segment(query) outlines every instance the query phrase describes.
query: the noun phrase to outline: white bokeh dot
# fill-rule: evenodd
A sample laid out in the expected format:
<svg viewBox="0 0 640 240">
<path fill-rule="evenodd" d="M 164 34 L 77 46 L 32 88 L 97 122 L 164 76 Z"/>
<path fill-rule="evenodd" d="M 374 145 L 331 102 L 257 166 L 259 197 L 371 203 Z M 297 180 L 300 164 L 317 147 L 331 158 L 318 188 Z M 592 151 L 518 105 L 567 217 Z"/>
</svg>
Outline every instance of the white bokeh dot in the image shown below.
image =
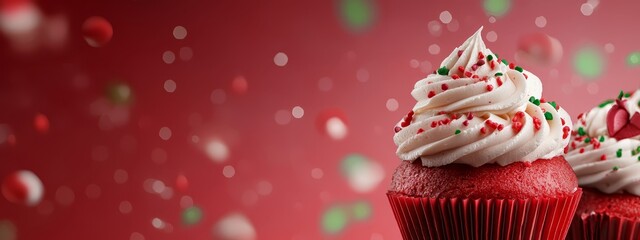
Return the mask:
<svg viewBox="0 0 640 240">
<path fill-rule="evenodd" d="M 585 16 L 591 16 L 594 10 L 594 6 L 592 4 L 588 3 L 585 3 L 581 5 L 580 9 L 581 13 Z"/>
<path fill-rule="evenodd" d="M 280 125 L 284 125 L 288 124 L 291 120 L 291 115 L 290 111 L 284 110 L 277 110 L 274 117 L 275 122 Z"/>
<path fill-rule="evenodd" d="M 173 30 L 173 35 L 175 39 L 181 40 L 186 38 L 187 34 L 187 30 L 185 27 L 181 26 L 175 26 Z"/>
<path fill-rule="evenodd" d="M 248 190 L 244 192 L 242 196 L 242 201 L 244 205 L 249 206 L 255 205 L 257 202 L 259 197 L 257 193 L 255 191 L 251 190 Z"/>
<path fill-rule="evenodd" d="M 420 62 L 419 61 L 415 59 L 411 59 L 409 62 L 409 66 L 412 68 L 418 68 L 420 66 Z"/>
<path fill-rule="evenodd" d="M 327 121 L 325 126 L 327 134 L 333 139 L 335 140 L 339 140 L 343 139 L 347 136 L 348 130 L 347 126 L 340 118 L 336 117 L 332 117 L 327 120 Z"/>
<path fill-rule="evenodd" d="M 120 213 L 125 214 L 132 213 L 130 212 L 134 209 L 133 208 L 132 204 L 128 201 L 121 201 L 119 205 L 119 209 Z"/>
<path fill-rule="evenodd" d="M 167 64 L 172 64 L 175 60 L 175 54 L 171 51 L 165 51 L 162 56 L 163 62 Z"/>
<path fill-rule="evenodd" d="M 458 21 L 454 19 L 448 24 L 447 25 L 447 29 L 451 32 L 457 32 L 455 31 L 459 30 L 460 25 Z"/>
<path fill-rule="evenodd" d="M 169 140 L 171 137 L 172 136 L 172 132 L 170 128 L 168 127 L 162 127 L 159 131 L 159 137 L 164 140 Z"/>
<path fill-rule="evenodd" d="M 314 179 L 322 179 L 324 175 L 324 174 L 323 170 L 319 168 L 313 168 L 311 171 L 311 177 Z"/>
<path fill-rule="evenodd" d="M 291 113 L 294 118 L 298 119 L 303 117 L 304 115 L 304 110 L 303 108 L 299 106 L 295 106 L 292 110 Z"/>
<path fill-rule="evenodd" d="M 398 101 L 394 98 L 391 98 L 386 101 L 386 106 L 387 110 L 388 110 L 392 112 L 397 110 L 399 106 L 399 105 Z"/>
<path fill-rule="evenodd" d="M 285 53 L 281 52 L 278 52 L 274 57 L 274 62 L 277 66 L 282 67 L 286 66 L 288 62 L 288 57 Z"/>
<path fill-rule="evenodd" d="M 442 27 L 441 23 L 435 20 L 428 22 L 428 26 L 427 26 L 430 33 L 431 34 L 436 37 L 441 35 L 442 31 Z"/>
<path fill-rule="evenodd" d="M 489 31 L 486 35 L 486 37 L 487 41 L 492 42 L 493 42 L 497 41 L 498 37 L 497 33 L 494 31 Z"/>
<path fill-rule="evenodd" d="M 95 184 L 90 184 L 86 187 L 85 192 L 87 198 L 91 199 L 95 199 L 99 198 L 101 194 L 101 187 Z"/>
<path fill-rule="evenodd" d="M 590 82 L 589 84 L 588 82 L 586 89 L 587 87 L 587 92 L 592 95 L 594 95 L 598 94 L 599 90 L 599 88 L 598 84 L 594 82 Z"/>
<path fill-rule="evenodd" d="M 323 92 L 329 91 L 331 90 L 333 86 L 333 82 L 331 78 L 325 77 L 321 78 L 320 78 L 318 82 L 318 89 L 321 91 L 325 91 Z"/>
<path fill-rule="evenodd" d="M 367 82 L 369 80 L 370 76 L 369 70 L 362 68 L 357 71 L 356 76 L 357 80 L 361 82 Z"/>
<path fill-rule="evenodd" d="M 451 22 L 452 18 L 452 16 L 450 12 L 448 11 L 444 11 L 440 13 L 439 18 L 442 23 L 447 24 Z"/>
<path fill-rule="evenodd" d="M 188 61 L 192 59 L 193 57 L 193 50 L 189 47 L 181 47 L 179 51 L 179 56 L 182 61 Z"/>
<path fill-rule="evenodd" d="M 145 238 L 142 234 L 137 232 L 133 232 L 130 236 L 129 240 L 145 240 Z"/>
<path fill-rule="evenodd" d="M 217 139 L 214 139 L 207 144 L 205 149 L 207 154 L 210 158 L 213 161 L 217 163 L 221 163 L 227 160 L 230 154 L 228 146 L 221 140 Z"/>
<path fill-rule="evenodd" d="M 428 61 L 426 60 L 420 63 L 420 70 L 424 73 L 429 73 L 433 71 L 433 65 Z"/>
<path fill-rule="evenodd" d="M 56 200 L 60 205 L 67 206 L 71 205 L 74 201 L 75 199 L 75 195 L 72 189 L 66 186 L 61 186 L 56 190 L 55 194 L 55 198 Z"/>
<path fill-rule="evenodd" d="M 547 23 L 547 19 L 543 16 L 538 16 L 535 20 L 535 25 L 540 28 L 544 28 L 545 27 Z"/>
<path fill-rule="evenodd" d="M 605 52 L 608 53 L 613 53 L 615 51 L 615 47 L 612 43 L 608 43 L 604 45 Z"/>
<path fill-rule="evenodd" d="M 495 23 L 496 22 L 496 18 L 492 16 L 488 18 L 488 21 L 491 23 Z"/>
<path fill-rule="evenodd" d="M 180 199 L 180 206 L 183 208 L 187 208 L 193 206 L 193 199 L 189 196 L 182 196 Z"/>
<path fill-rule="evenodd" d="M 171 79 L 169 79 L 165 81 L 163 85 L 165 91 L 171 93 L 175 92 L 177 86 L 175 81 Z"/>
<path fill-rule="evenodd" d="M 226 100 L 227 96 L 226 92 L 222 89 L 216 89 L 214 90 L 213 90 L 210 96 L 210 99 L 212 103 L 217 104 L 223 104 Z"/>
<path fill-rule="evenodd" d="M 233 167 L 234 166 L 228 165 L 224 167 L 222 173 L 223 171 L 223 175 L 227 178 L 231 178 L 235 176 L 236 172 L 235 168 Z"/>
<path fill-rule="evenodd" d="M 440 53 L 440 46 L 436 44 L 431 44 L 428 48 L 429 53 L 433 55 L 435 55 Z"/>
<path fill-rule="evenodd" d="M 128 178 L 128 172 L 122 169 L 118 169 L 114 172 L 114 176 L 113 177 L 115 182 L 119 184 L 123 184 L 127 182 Z"/>
<path fill-rule="evenodd" d="M 273 189 L 273 186 L 270 182 L 266 181 L 259 181 L 257 185 L 257 193 L 263 196 L 265 196 L 270 195 Z"/>
</svg>

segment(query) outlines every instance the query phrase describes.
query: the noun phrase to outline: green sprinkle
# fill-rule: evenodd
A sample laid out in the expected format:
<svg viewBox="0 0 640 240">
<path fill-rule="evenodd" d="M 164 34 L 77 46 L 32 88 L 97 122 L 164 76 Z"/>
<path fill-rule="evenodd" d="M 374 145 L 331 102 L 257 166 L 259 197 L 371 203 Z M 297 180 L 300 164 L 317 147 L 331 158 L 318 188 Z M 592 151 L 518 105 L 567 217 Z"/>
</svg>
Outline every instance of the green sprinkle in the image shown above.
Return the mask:
<svg viewBox="0 0 640 240">
<path fill-rule="evenodd" d="M 449 69 L 448 69 L 444 66 L 440 68 L 437 71 L 438 74 L 441 75 L 448 75 L 449 73 Z"/>
<path fill-rule="evenodd" d="M 636 149 L 637 150 L 635 151 L 640 153 L 640 147 L 639 145 Z"/>
<path fill-rule="evenodd" d="M 585 137 L 584 143 L 590 143 L 591 139 L 592 138 L 587 137 L 586 139 Z"/>
<path fill-rule="evenodd" d="M 618 171 L 619 169 L 619 167 L 618 166 L 614 166 L 613 169 L 613 171 Z"/>
<path fill-rule="evenodd" d="M 622 156 L 622 149 L 618 149 L 616 152 L 616 156 L 619 158 L 623 157 Z"/>
<path fill-rule="evenodd" d="M 607 100 L 598 105 L 600 109 L 601 108 L 602 108 L 614 102 L 615 101 L 610 99 L 608 100 Z"/>
<path fill-rule="evenodd" d="M 549 112 L 545 112 L 544 115 L 546 120 L 553 120 L 553 115 Z"/>
<path fill-rule="evenodd" d="M 496 77 L 501 76 L 503 76 L 503 73 L 499 72 L 498 71 L 495 75 Z M 639 103 L 640 105 L 640 102 Z"/>
<path fill-rule="evenodd" d="M 529 102 L 532 102 L 532 104 L 535 99 L 534 95 L 533 97 L 532 95 L 529 99 Z"/>
<path fill-rule="evenodd" d="M 618 99 L 621 100 L 624 95 L 624 92 L 622 91 L 621 90 L 618 96 Z"/>
<path fill-rule="evenodd" d="M 578 128 L 578 134 L 581 136 L 587 135 L 586 134 L 585 130 L 581 127 Z"/>
<path fill-rule="evenodd" d="M 457 135 L 461 133 L 461 130 L 457 129 L 455 132 L 456 136 Z"/>
<path fill-rule="evenodd" d="M 640 161 L 640 156 L 638 156 L 638 161 Z"/>
<path fill-rule="evenodd" d="M 625 93 L 624 96 L 625 98 L 629 98 L 631 95 L 631 93 L 629 92 Z"/>
<path fill-rule="evenodd" d="M 639 100 L 637 104 L 638 106 L 639 108 L 640 106 L 640 102 Z"/>
<path fill-rule="evenodd" d="M 493 56 L 492 55 L 488 55 L 487 58 L 487 62 L 493 60 Z"/>
<path fill-rule="evenodd" d="M 516 71 L 523 72 L 523 68 L 519 66 L 516 66 L 515 69 Z"/>
<path fill-rule="evenodd" d="M 550 103 L 551 107 L 552 105 L 555 110 L 557 107 L 557 105 L 555 101 L 550 101 L 552 102 L 548 102 L 549 105 Z"/>
<path fill-rule="evenodd" d="M 605 140 L 604 136 L 600 136 L 599 141 L 600 142 L 604 142 Z"/>
<path fill-rule="evenodd" d="M 540 105 L 540 101 L 541 100 L 537 99 L 533 101 L 533 105 L 534 103 L 537 107 L 538 106 Z"/>
<path fill-rule="evenodd" d="M 509 64 L 507 60 L 506 59 L 502 59 L 502 62 L 506 65 L 508 65 Z"/>
</svg>

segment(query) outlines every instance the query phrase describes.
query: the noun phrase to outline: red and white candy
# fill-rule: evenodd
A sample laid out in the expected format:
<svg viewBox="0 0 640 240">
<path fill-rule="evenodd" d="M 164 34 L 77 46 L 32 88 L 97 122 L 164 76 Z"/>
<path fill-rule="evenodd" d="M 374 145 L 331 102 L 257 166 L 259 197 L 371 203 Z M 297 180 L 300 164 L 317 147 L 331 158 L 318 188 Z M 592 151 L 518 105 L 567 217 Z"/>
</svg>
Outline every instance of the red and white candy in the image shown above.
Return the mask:
<svg viewBox="0 0 640 240">
<path fill-rule="evenodd" d="M 44 191 L 43 185 L 40 179 L 32 172 L 28 170 L 21 170 L 10 174 L 4 178 L 2 185 L 2 194 L 10 202 L 18 204 L 23 204 L 29 206 L 35 206 L 41 201 Z"/>
</svg>

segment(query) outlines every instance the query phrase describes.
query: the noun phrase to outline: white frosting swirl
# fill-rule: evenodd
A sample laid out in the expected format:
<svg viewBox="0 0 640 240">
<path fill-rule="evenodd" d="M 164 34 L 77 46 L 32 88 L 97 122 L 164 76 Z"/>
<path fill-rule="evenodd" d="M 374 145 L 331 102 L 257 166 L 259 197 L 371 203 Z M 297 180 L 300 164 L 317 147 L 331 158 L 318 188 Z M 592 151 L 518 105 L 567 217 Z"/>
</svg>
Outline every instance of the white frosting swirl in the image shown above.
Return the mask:
<svg viewBox="0 0 640 240">
<path fill-rule="evenodd" d="M 607 128 L 607 114 L 615 102 L 609 100 L 579 116 L 574 127 L 575 131 L 572 135 L 572 140 L 565 157 L 576 173 L 579 185 L 585 187 L 593 187 L 605 193 L 616 193 L 625 192 L 640 196 L 640 136 L 619 140 L 610 137 Z M 624 105 L 631 115 L 640 111 L 640 90 L 638 90 L 629 97 L 625 97 Z"/>
<path fill-rule="evenodd" d="M 445 67 L 417 82 L 411 94 L 418 101 L 410 114 L 396 126 L 394 141 L 398 147 L 397 154 L 400 159 L 410 161 L 421 159 L 423 166 L 435 167 L 453 163 L 467 164 L 476 167 L 490 163 L 496 163 L 503 166 L 515 162 L 528 162 L 560 155 L 569 140 L 571 121 L 567 113 L 560 108 L 556 108 L 550 103 L 540 103 L 542 88 L 540 80 L 534 75 L 517 67 L 504 63 L 483 44 L 480 29 L 456 49 L 440 65 Z M 460 66 L 465 71 L 459 71 Z"/>
</svg>

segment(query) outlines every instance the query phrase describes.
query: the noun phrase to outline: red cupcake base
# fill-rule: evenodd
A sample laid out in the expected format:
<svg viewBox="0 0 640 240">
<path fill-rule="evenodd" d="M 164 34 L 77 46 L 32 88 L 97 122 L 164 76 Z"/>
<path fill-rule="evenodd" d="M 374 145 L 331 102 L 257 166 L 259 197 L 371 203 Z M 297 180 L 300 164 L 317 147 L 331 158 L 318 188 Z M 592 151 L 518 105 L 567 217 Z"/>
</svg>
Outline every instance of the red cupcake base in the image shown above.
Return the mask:
<svg viewBox="0 0 640 240">
<path fill-rule="evenodd" d="M 566 235 L 583 190 L 579 189 L 571 195 L 559 198 L 519 199 L 489 199 L 429 198 L 413 197 L 392 193 L 387 194 L 404 240 L 438 239 L 504 239 L 557 240 L 564 239 Z"/>
<path fill-rule="evenodd" d="M 575 216 L 568 235 L 566 239 L 569 240 L 607 240 L 611 239 L 622 240 L 636 240 L 640 239 L 640 222 L 625 218 L 623 218 L 602 213 L 592 213 L 594 214 L 583 213 Z"/>
</svg>

